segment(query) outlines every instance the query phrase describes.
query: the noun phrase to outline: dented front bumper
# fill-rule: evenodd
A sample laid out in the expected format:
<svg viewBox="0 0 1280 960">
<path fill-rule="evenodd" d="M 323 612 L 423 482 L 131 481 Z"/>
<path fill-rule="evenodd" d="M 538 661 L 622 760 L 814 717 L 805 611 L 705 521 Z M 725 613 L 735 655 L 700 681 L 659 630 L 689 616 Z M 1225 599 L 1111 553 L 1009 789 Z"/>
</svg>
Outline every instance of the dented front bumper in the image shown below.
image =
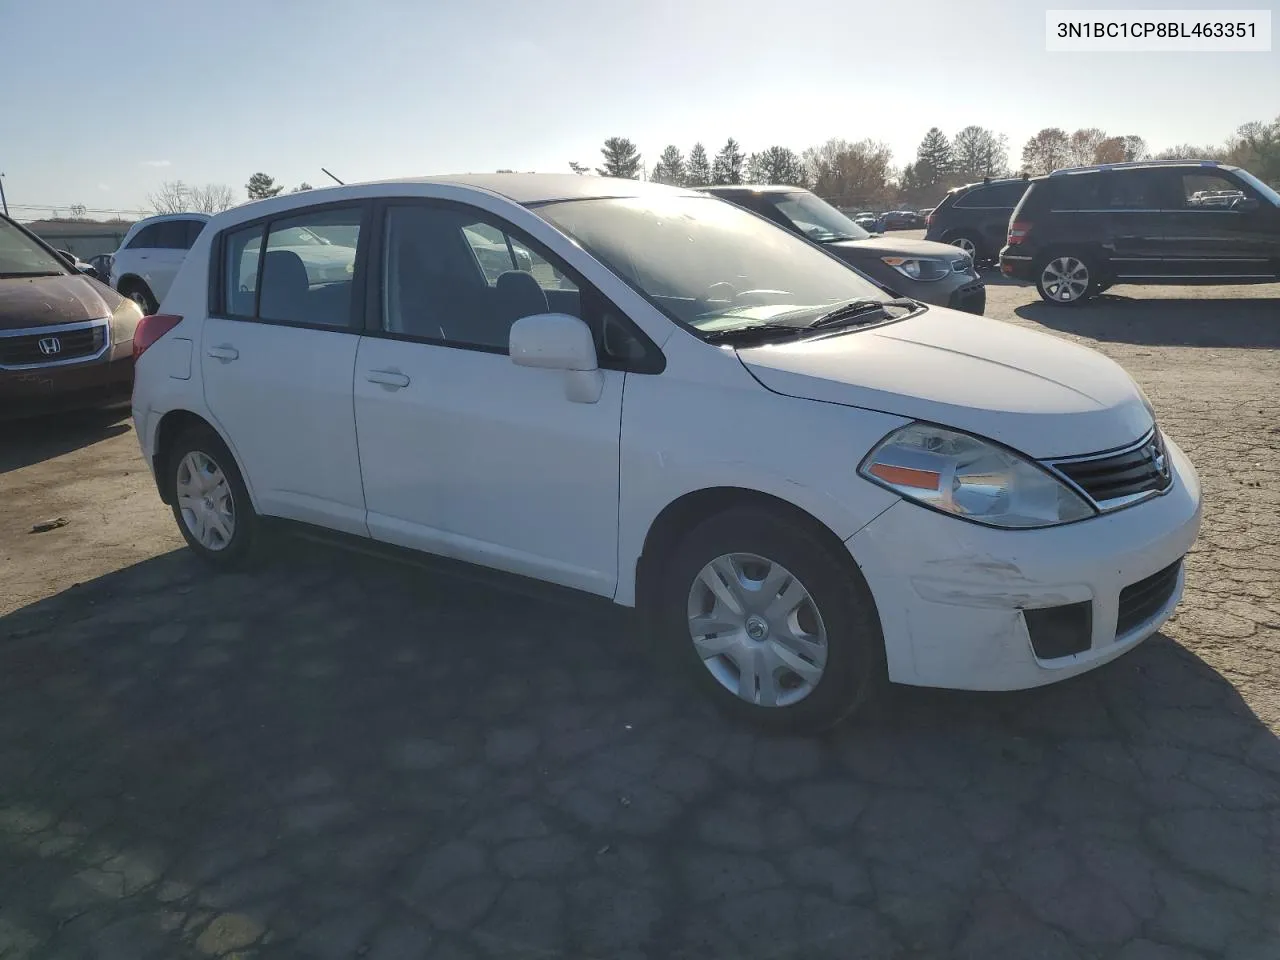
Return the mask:
<svg viewBox="0 0 1280 960">
<path fill-rule="evenodd" d="M 1175 565 L 1196 540 L 1201 520 L 1200 484 L 1193 466 L 1175 443 L 1167 441 L 1174 482 L 1166 493 L 1124 510 L 1064 526 L 1034 530 L 995 529 L 945 516 L 904 501 L 890 508 L 845 542 L 868 581 L 882 620 L 890 679 L 900 683 L 967 689 L 1002 690 L 1039 686 L 1078 674 L 1118 657 L 1157 630 L 1173 611 L 1182 593 L 1184 575 L 1179 569 L 1169 588 L 1137 623 L 1121 623 L 1121 592 Z M 1090 603 L 1089 632 L 1081 652 L 1048 658 L 1036 656 L 1023 610 Z"/>
</svg>

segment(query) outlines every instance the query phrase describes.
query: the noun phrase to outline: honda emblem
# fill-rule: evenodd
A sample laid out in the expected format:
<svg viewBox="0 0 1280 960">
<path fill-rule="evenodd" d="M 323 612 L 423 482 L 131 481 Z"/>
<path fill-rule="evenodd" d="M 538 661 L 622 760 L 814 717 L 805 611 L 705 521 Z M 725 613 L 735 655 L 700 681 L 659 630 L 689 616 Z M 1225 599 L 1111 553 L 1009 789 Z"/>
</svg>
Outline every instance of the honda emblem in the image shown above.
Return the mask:
<svg viewBox="0 0 1280 960">
<path fill-rule="evenodd" d="M 62 346 L 60 338 L 54 336 L 42 338 L 38 341 L 38 346 L 42 354 L 46 356 L 55 356 L 61 352 Z"/>
</svg>

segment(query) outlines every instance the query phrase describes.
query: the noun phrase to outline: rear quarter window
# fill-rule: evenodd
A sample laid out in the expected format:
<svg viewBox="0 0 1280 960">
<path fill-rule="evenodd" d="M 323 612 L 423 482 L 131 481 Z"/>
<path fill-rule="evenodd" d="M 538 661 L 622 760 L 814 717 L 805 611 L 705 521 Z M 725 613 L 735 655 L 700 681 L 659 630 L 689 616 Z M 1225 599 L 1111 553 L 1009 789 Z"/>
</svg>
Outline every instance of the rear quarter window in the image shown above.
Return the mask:
<svg viewBox="0 0 1280 960">
<path fill-rule="evenodd" d="M 1089 174 L 1070 174 L 1055 178 L 1049 178 L 1038 185 L 1039 190 L 1047 193 L 1049 209 L 1055 212 L 1075 212 L 1100 209 L 1102 203 L 1101 194 L 1101 177 L 1095 173 Z"/>
</svg>

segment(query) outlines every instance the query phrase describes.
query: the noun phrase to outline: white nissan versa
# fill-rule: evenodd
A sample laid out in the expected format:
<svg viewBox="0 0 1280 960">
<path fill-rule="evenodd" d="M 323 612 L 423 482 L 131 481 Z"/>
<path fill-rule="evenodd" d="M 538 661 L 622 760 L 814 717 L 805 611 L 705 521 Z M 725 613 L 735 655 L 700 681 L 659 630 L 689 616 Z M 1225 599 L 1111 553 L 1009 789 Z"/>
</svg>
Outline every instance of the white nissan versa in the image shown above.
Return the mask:
<svg viewBox="0 0 1280 960">
<path fill-rule="evenodd" d="M 551 175 L 490 175 L 349 185 L 251 203 L 216 216 L 195 243 L 160 310 L 137 329 L 133 414 L 144 455 L 192 550 L 217 566 L 244 560 L 267 517 L 284 518 L 587 591 L 645 611 L 659 637 L 721 705 L 772 727 L 815 729 L 849 714 L 878 679 L 945 687 L 1007 690 L 1049 683 L 1089 670 L 1130 650 L 1169 617 L 1183 590 L 1182 562 L 1202 518 L 1198 477 L 1182 451 L 1159 431 L 1141 389 L 1109 358 L 1053 337 L 887 295 L 821 249 L 741 208 L 697 192 L 630 181 Z M 329 240 L 312 248 L 288 240 L 298 228 Z M 350 268 L 325 271 L 339 245 Z"/>
</svg>

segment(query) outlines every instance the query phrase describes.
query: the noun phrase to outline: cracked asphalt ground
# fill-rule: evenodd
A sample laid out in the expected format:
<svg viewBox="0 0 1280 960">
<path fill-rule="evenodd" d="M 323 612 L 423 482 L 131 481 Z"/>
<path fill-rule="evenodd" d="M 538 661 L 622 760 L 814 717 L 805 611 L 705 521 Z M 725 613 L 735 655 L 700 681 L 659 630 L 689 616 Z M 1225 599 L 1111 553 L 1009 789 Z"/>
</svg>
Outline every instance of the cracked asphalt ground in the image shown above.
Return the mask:
<svg viewBox="0 0 1280 960">
<path fill-rule="evenodd" d="M 190 560 L 140 461 L 127 421 L 93 416 L 7 429 L 0 445 L 0 959 L 29 958 L 652 958 L 1065 958 L 1274 960 L 1280 956 L 1280 327 L 1280 287 L 1184 290 L 1123 288 L 1081 311 L 1058 311 L 992 276 L 990 315 L 1097 345 L 1133 372 L 1201 472 L 1208 507 L 1182 607 L 1162 633 L 1108 667 L 1053 688 L 998 696 L 896 688 L 858 722 L 821 739 L 766 739 L 722 721 L 653 664 L 626 617 L 600 605 L 501 592 L 417 568 L 307 544 L 286 544 L 254 575 L 211 576 Z M 31 524 L 57 515 L 68 525 L 31 535 Z"/>
</svg>

